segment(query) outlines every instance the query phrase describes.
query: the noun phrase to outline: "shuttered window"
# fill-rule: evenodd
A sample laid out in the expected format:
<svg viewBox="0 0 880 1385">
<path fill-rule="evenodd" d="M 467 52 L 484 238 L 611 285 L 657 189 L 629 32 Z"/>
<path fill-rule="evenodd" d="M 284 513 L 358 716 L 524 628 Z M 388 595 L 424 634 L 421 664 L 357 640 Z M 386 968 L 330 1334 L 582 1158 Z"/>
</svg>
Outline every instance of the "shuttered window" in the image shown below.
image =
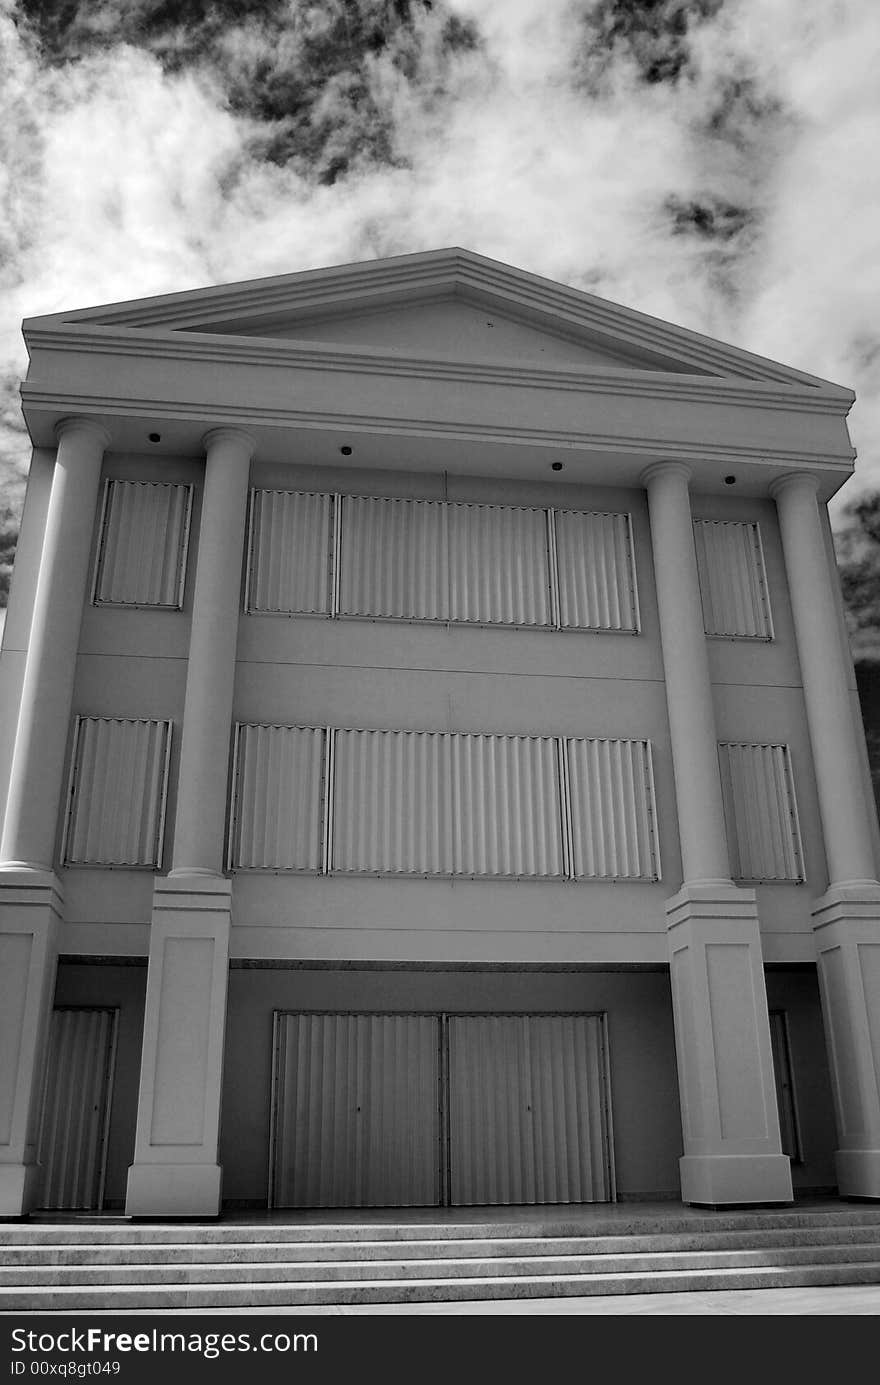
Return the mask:
<svg viewBox="0 0 880 1385">
<path fill-rule="evenodd" d="M 331 495 L 269 490 L 252 490 L 251 500 L 247 571 L 246 610 L 252 613 L 301 614 L 328 614 L 330 610 L 331 562 L 333 535 L 332 500 Z"/>
<path fill-rule="evenodd" d="M 444 621 L 450 618 L 448 527 L 448 506 L 438 502 L 345 496 L 342 501 L 342 551 L 339 610 L 344 615 Z"/>
<path fill-rule="evenodd" d="M 561 804 L 556 747 L 552 738 L 373 731 L 337 731 L 333 870 L 352 872 L 518 877 L 563 875 Z"/>
<path fill-rule="evenodd" d="M 240 725 L 236 728 L 235 765 L 229 863 L 232 869 L 269 869 L 277 871 L 320 871 L 323 865 L 325 744 L 326 734 L 323 729 L 259 725 Z"/>
<path fill-rule="evenodd" d="M 559 606 L 559 623 L 562 628 L 636 632 L 640 628 L 632 550 L 630 518 L 627 514 L 551 511 L 558 576 Z"/>
<path fill-rule="evenodd" d="M 550 571 L 546 512 L 542 510 L 494 506 L 456 504 L 448 506 L 449 526 L 451 595 L 451 617 L 454 621 L 487 624 L 546 626 L 551 625 Z"/>
<path fill-rule="evenodd" d="M 758 523 L 696 520 L 693 526 L 703 608 L 705 632 L 709 635 L 770 640 L 773 633 L 760 531 Z"/>
<path fill-rule="evenodd" d="M 62 853 L 64 864 L 107 866 L 156 867 L 161 865 L 168 769 L 171 743 L 171 722 L 163 721 L 78 717 L 75 722 L 71 770 Z"/>
<path fill-rule="evenodd" d="M 570 739 L 566 741 L 566 760 L 571 808 L 572 872 L 576 878 L 603 878 L 645 880 L 659 880 L 659 863 L 650 744 L 645 741 L 594 739 Z"/>
<path fill-rule="evenodd" d="M 321 873 L 498 878 L 659 880 L 659 861 L 649 742 L 460 733 L 240 725 L 237 729 L 228 863 L 232 870 L 303 871 Z"/>
<path fill-rule="evenodd" d="M 245 609 L 252 614 L 299 614 L 577 630 L 638 631 L 639 621 L 629 516 L 437 501 L 256 490 L 252 492 Z"/>
<path fill-rule="evenodd" d="M 93 591 L 94 604 L 100 605 L 137 606 L 182 609 L 192 501 L 192 485 L 117 480 L 106 481 L 103 502 L 99 546 Z"/>
<path fill-rule="evenodd" d="M 732 873 L 735 879 L 759 882 L 803 881 L 803 861 L 789 751 L 787 746 L 778 744 L 721 743 L 719 749 L 722 788 Z"/>
</svg>

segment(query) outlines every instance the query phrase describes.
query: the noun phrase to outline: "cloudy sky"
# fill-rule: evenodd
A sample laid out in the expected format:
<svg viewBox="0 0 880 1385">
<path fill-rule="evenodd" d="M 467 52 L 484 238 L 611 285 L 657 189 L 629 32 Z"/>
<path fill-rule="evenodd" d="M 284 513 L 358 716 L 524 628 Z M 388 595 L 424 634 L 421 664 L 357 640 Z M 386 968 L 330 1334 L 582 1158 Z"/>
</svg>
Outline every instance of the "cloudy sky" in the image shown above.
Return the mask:
<svg viewBox="0 0 880 1385">
<path fill-rule="evenodd" d="M 18 327 L 23 316 L 454 243 L 589 290 L 851 386 L 860 396 L 850 421 L 861 462 L 843 498 L 880 487 L 880 3 L 869 0 L 311 0 L 0 0 L 0 602 L 9 570 L 29 457 L 16 392 L 27 361 Z"/>
</svg>

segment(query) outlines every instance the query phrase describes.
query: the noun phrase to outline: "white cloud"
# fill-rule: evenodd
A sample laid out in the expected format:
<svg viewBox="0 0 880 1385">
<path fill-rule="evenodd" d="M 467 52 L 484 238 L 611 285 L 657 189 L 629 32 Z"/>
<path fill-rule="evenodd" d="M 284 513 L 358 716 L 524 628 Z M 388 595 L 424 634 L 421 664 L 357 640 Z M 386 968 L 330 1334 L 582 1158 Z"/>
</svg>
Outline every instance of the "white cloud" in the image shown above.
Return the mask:
<svg viewBox="0 0 880 1385">
<path fill-rule="evenodd" d="M 224 105 L 221 70 L 206 63 L 170 74 L 151 53 L 120 44 L 55 70 L 38 65 L 11 22 L 11 0 L 0 0 L 0 74 L 6 93 L 0 128 L 17 128 L 4 156 L 7 210 L 0 231 L 10 244 L 5 315 L 0 328 L 0 370 L 24 370 L 19 321 L 24 315 L 456 242 L 856 386 L 862 396 L 851 420 L 862 454 L 860 482 L 880 484 L 880 383 L 869 359 L 878 334 L 878 139 L 880 10 L 871 0 L 732 0 L 693 32 L 694 73 L 677 84 L 640 82 L 634 63 L 621 54 L 598 92 L 571 80 L 572 55 L 585 42 L 590 5 L 561 0 L 451 0 L 450 9 L 480 26 L 484 48 L 440 58 L 438 16 L 421 21 L 419 81 L 404 78 L 386 51 L 367 65 L 378 108 L 390 118 L 397 166 L 354 165 L 333 184 L 319 184 L 302 169 L 262 161 L 252 154 L 255 123 Z M 753 218 L 722 241 L 676 231 L 667 200 L 749 209 Z M 230 32 L 224 62 L 258 65 L 267 34 L 254 25 Z M 325 98 L 324 116 L 343 131 L 357 121 L 342 80 Z M 25 464 L 21 435 L 0 434 L 8 475 Z"/>
</svg>

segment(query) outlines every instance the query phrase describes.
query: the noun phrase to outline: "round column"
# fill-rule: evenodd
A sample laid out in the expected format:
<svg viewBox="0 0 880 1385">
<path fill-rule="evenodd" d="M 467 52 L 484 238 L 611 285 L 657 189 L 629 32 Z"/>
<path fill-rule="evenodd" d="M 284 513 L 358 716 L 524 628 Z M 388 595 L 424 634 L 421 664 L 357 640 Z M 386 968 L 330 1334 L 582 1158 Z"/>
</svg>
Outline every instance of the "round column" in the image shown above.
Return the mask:
<svg viewBox="0 0 880 1385">
<path fill-rule="evenodd" d="M 856 737 L 837 609 L 817 501 L 818 480 L 809 474 L 797 473 L 781 478 L 770 487 L 777 504 L 817 784 L 830 881 L 831 885 L 875 883 L 876 878 L 870 820 L 863 790 L 863 764 Z"/>
<path fill-rule="evenodd" d="M 228 765 L 249 470 L 255 442 L 248 434 L 232 429 L 216 429 L 205 436 L 206 465 L 184 711 L 172 875 L 222 875 Z"/>
<path fill-rule="evenodd" d="M 99 422 L 86 418 L 70 418 L 57 425 L 58 448 L 52 482 L 22 690 L 0 859 L 5 868 L 51 870 L 53 865 L 63 769 L 71 711 L 76 661 L 103 456 L 110 436 Z"/>
<path fill-rule="evenodd" d="M 682 463 L 660 463 L 648 468 L 643 477 L 648 496 L 654 563 L 684 879 L 685 883 L 731 883 L 712 696 L 688 487 L 691 470 Z"/>
</svg>

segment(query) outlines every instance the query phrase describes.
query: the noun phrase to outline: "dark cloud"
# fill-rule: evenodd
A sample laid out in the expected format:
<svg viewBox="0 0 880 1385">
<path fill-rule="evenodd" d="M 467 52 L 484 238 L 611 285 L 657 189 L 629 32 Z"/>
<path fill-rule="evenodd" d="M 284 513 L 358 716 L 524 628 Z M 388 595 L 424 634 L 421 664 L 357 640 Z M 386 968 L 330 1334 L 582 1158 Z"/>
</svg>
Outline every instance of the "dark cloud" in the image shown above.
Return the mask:
<svg viewBox="0 0 880 1385">
<path fill-rule="evenodd" d="M 708 137 L 723 140 L 744 150 L 751 150 L 755 143 L 755 134 L 759 131 L 764 139 L 769 127 L 788 124 L 785 108 L 778 96 L 766 89 L 753 73 L 749 73 L 741 61 L 717 83 L 708 110 L 700 122 L 701 131 Z"/>
<path fill-rule="evenodd" d="M 860 662 L 856 662 L 856 678 L 874 796 L 880 810 L 880 662 Z"/>
<path fill-rule="evenodd" d="M 673 233 L 724 242 L 739 236 L 754 223 L 754 212 L 748 208 L 728 203 L 717 197 L 710 197 L 703 200 L 685 200 L 673 194 L 666 201 L 665 210 L 669 217 Z"/>
<path fill-rule="evenodd" d="M 584 80 L 593 85 L 600 83 L 621 59 L 629 60 L 644 83 L 674 82 L 689 72 L 693 65 L 691 38 L 693 31 L 716 16 L 723 6 L 725 0 L 595 0 L 581 8 L 580 18 L 582 41 L 577 57 L 578 68 Z"/>
<path fill-rule="evenodd" d="M 841 514 L 841 525 L 835 534 L 835 546 L 844 599 L 849 637 L 856 662 L 880 663 L 880 492 L 863 496 L 848 505 Z"/>
<path fill-rule="evenodd" d="M 184 0 L 184 4 L 134 0 L 129 3 L 103 3 L 99 0 L 21 0 L 20 10 L 46 61 L 57 65 L 82 59 L 122 44 L 148 51 L 168 73 L 198 70 L 219 86 L 229 110 L 254 122 L 248 157 L 287 167 L 321 184 L 332 184 L 350 172 L 374 165 L 403 165 L 407 160 L 398 140 L 394 104 L 395 82 L 403 82 L 428 107 L 444 101 L 455 56 L 473 51 L 480 43 L 476 27 L 433 0 L 326 0 L 320 6 L 300 0 Z"/>
<path fill-rule="evenodd" d="M 9 588 L 19 529 L 19 516 L 11 507 L 5 506 L 0 509 L 0 610 L 7 606 Z"/>
<path fill-rule="evenodd" d="M 729 0 L 596 0 L 578 7 L 580 41 L 573 60 L 575 86 L 586 90 L 594 99 L 613 98 L 623 82 L 656 102 L 664 94 L 679 105 L 692 150 L 691 160 L 680 171 L 680 182 L 657 201 L 655 213 L 659 227 L 691 248 L 704 278 L 728 309 L 740 301 L 762 229 L 776 158 L 790 120 L 783 104 L 756 66 L 754 60 L 726 43 L 727 21 L 736 8 Z"/>
</svg>

